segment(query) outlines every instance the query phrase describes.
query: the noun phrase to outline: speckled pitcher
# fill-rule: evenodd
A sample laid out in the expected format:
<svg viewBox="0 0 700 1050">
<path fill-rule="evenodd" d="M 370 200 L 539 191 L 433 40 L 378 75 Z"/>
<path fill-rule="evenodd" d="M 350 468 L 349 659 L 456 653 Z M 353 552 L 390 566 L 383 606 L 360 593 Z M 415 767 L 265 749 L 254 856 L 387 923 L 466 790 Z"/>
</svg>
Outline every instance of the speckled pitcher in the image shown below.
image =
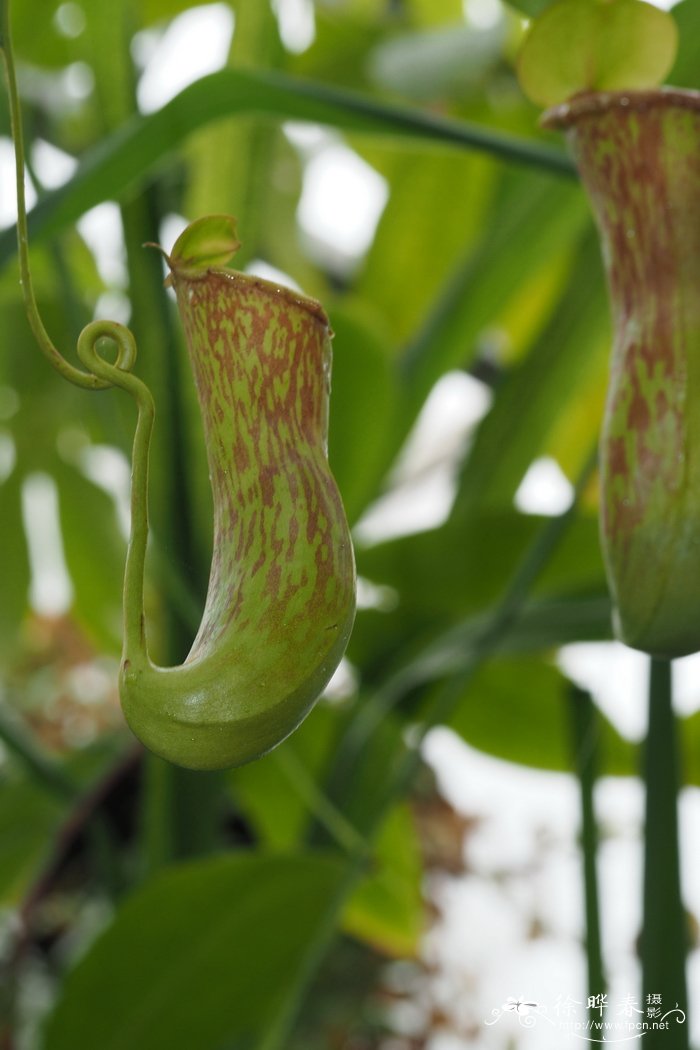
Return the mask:
<svg viewBox="0 0 700 1050">
<path fill-rule="evenodd" d="M 615 610 L 615 631 L 626 644 L 658 656 L 675 657 L 700 650 L 700 93 L 665 88 L 653 91 L 582 95 L 545 113 L 544 126 L 564 130 L 594 212 L 601 239 L 612 309 L 614 335 L 609 384 L 600 450 L 602 488 L 601 531 L 604 558 Z"/>
</svg>

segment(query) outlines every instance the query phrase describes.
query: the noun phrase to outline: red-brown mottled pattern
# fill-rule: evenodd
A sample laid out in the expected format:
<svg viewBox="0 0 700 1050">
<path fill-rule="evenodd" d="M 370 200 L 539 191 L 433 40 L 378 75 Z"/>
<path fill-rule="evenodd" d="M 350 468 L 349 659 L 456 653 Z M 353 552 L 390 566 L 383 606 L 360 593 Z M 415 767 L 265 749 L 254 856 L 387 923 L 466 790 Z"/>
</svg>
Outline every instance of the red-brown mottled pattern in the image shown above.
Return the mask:
<svg viewBox="0 0 700 1050">
<path fill-rule="evenodd" d="M 224 645 L 244 661 L 251 647 L 269 652 L 271 667 L 275 654 L 308 659 L 330 647 L 330 638 L 339 623 L 345 623 L 354 601 L 354 567 L 343 509 L 326 458 L 331 333 L 321 309 L 260 280 L 226 271 L 211 271 L 195 278 L 175 272 L 174 281 L 190 353 L 203 416 L 214 504 L 214 551 L 205 613 L 188 661 L 202 658 Z"/>
<path fill-rule="evenodd" d="M 608 572 L 625 639 L 650 651 L 674 651 L 700 646 L 700 589 L 693 575 L 700 581 L 694 546 L 700 542 L 700 405 L 697 401 L 700 360 L 700 94 L 671 92 L 624 93 L 580 98 L 544 118 L 550 126 L 565 127 L 600 230 L 612 305 L 615 333 L 607 406 L 601 445 L 603 543 Z M 688 624 L 689 614 L 698 616 L 698 624 Z"/>
</svg>

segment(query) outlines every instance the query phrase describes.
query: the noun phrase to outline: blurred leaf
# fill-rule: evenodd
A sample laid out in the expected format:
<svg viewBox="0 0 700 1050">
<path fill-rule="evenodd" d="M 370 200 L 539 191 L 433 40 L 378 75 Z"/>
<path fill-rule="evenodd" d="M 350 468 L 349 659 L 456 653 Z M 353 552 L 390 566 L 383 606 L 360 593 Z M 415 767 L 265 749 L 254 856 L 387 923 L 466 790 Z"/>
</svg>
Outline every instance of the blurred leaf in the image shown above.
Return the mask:
<svg viewBox="0 0 700 1050">
<path fill-rule="evenodd" d="M 65 814 L 64 807 L 44 789 L 28 780 L 15 780 L 0 777 L 0 905 L 16 905 L 27 890 L 28 882 L 34 875 L 50 849 L 54 834 Z"/>
<path fill-rule="evenodd" d="M 488 221 L 490 204 L 498 184 L 498 172 L 488 159 L 473 155 L 443 154 L 414 149 L 384 156 L 384 173 L 388 181 L 390 194 L 357 286 L 359 293 L 381 311 L 390 327 L 394 343 L 398 345 L 411 338 L 433 306 L 436 296 Z"/>
<path fill-rule="evenodd" d="M 357 551 L 359 572 L 368 579 L 395 589 L 399 596 L 398 616 L 407 609 L 423 613 L 428 620 L 478 610 L 492 603 L 505 585 L 525 549 L 545 519 L 504 509 L 483 514 L 464 523 L 450 522 L 447 526 L 400 538 Z M 573 522 L 539 581 L 537 592 L 549 594 L 602 589 L 603 571 L 599 548 L 597 519 L 588 515 Z"/>
<path fill-rule="evenodd" d="M 675 63 L 668 77 L 668 83 L 680 87 L 696 89 L 700 86 L 700 5 L 694 0 L 683 0 L 672 8 L 671 12 L 677 24 L 679 45 Z"/>
<path fill-rule="evenodd" d="M 126 541 L 119 528 L 116 509 L 113 498 L 87 478 L 75 467 L 56 458 L 51 470 L 58 487 L 61 530 L 66 563 L 74 591 L 72 613 L 87 635 L 99 647 L 117 655 L 121 652 L 122 630 L 122 596 Z"/>
<path fill-rule="evenodd" d="M 463 5 L 462 0 L 406 0 L 405 6 L 410 15 L 411 21 L 418 26 L 442 25 L 456 21 L 463 13 Z"/>
<path fill-rule="evenodd" d="M 72 41 L 57 28 L 56 13 L 61 4 L 61 0 L 42 0 L 42 10 L 40 19 L 33 5 L 25 3 L 13 3 L 11 9 L 11 19 L 13 40 L 18 56 L 45 67 L 59 67 L 65 65 L 70 58 Z"/>
<path fill-rule="evenodd" d="M 338 713 L 322 700 L 290 738 L 261 760 L 233 770 L 227 775 L 234 797 L 264 845 L 274 850 L 289 850 L 299 846 L 313 816 L 301 790 L 295 790 L 287 768 L 279 752 L 290 751 L 310 777 L 317 779 L 327 765 L 338 727 Z"/>
<path fill-rule="evenodd" d="M 495 605 L 542 522 L 542 518 L 514 513 L 484 514 L 460 527 L 433 530 L 357 551 L 359 574 L 376 583 L 386 585 L 396 591 L 397 603 L 390 613 L 372 610 L 359 612 L 348 650 L 349 659 L 361 668 L 367 682 L 381 681 L 407 663 L 409 669 L 424 647 L 435 643 L 436 649 L 430 658 L 431 674 L 440 674 L 439 666 L 455 657 L 458 665 L 482 620 Z M 537 648 L 575 640 L 577 630 L 583 638 L 610 637 L 610 617 L 608 601 L 599 602 L 606 591 L 596 518 L 582 517 L 572 522 L 534 590 L 537 599 L 553 603 L 549 612 L 542 611 L 538 624 L 523 625 L 525 635 L 520 644 Z M 502 644 L 511 645 L 510 634 Z"/>
<path fill-rule="evenodd" d="M 0 662 L 4 663 L 8 657 L 15 657 L 19 629 L 28 607 L 30 579 L 30 566 L 22 516 L 21 495 L 21 478 L 17 469 L 13 471 L 0 487 Z M 8 455 L 12 440 L 0 432 L 0 443 L 8 440 Z"/>
<path fill-rule="evenodd" d="M 378 838 L 373 864 L 373 873 L 363 880 L 349 899 L 343 915 L 343 926 L 345 930 L 386 954 L 398 957 L 412 957 L 416 955 L 425 922 L 425 909 L 421 891 L 422 881 L 422 867 L 420 850 L 411 812 L 408 806 L 402 805 L 393 809 L 383 826 Z"/>
<path fill-rule="evenodd" d="M 505 760 L 536 768 L 563 771 L 574 771 L 574 761 L 571 740 L 570 683 L 555 666 L 534 656 L 493 660 L 479 670 L 464 695 L 449 724 L 473 747 Z M 604 773 L 629 776 L 637 773 L 637 747 L 621 737 L 607 719 L 599 712 L 598 723 L 600 735 L 598 743 Z"/>
<path fill-rule="evenodd" d="M 277 153 L 276 146 L 282 130 L 253 120 L 236 118 L 215 122 L 193 135 L 187 149 L 190 175 L 186 192 L 185 213 L 193 217 L 214 213 L 231 213 L 239 217 L 243 243 L 237 257 L 236 267 L 242 269 L 258 253 L 264 219 L 270 200 L 277 195 L 279 178 L 259 178 L 259 171 L 269 171 Z M 259 70 L 279 66 L 284 54 L 279 36 L 276 18 L 268 0 L 239 0 L 235 5 L 235 31 L 226 66 L 235 69 L 255 68 Z"/>
<path fill-rule="evenodd" d="M 420 32 L 396 36 L 378 45 L 370 55 L 369 70 L 372 79 L 379 87 L 392 91 L 416 102 L 431 102 L 447 98 L 458 98 L 472 90 L 500 58 L 505 36 L 505 22 L 501 18 L 491 27 L 478 29 L 463 22 Z"/>
<path fill-rule="evenodd" d="M 354 523 L 376 492 L 386 460 L 386 444 L 391 431 L 397 396 L 394 375 L 385 351 L 386 340 L 382 340 L 376 326 L 358 311 L 341 307 L 331 310 L 331 320 L 334 331 L 332 387 L 329 441 L 329 461 L 343 498 L 349 522 Z"/>
<path fill-rule="evenodd" d="M 525 140 L 402 107 L 376 103 L 368 97 L 276 74 L 226 69 L 197 80 L 153 115 L 136 117 L 94 148 L 70 181 L 43 199 L 30 214 L 30 232 L 34 240 L 59 231 L 101 200 L 123 197 L 195 129 L 224 116 L 245 112 L 285 119 L 306 120 L 350 130 L 483 150 L 508 159 L 555 170 L 569 176 L 574 170 L 563 152 Z M 0 266 L 15 252 L 14 230 L 0 234 Z"/>
<path fill-rule="evenodd" d="M 224 1040 L 250 1040 L 261 1035 L 288 988 L 291 976 L 300 968 L 338 887 L 343 868 L 334 858 L 322 854 L 276 857 L 238 854 L 172 868 L 148 882 L 123 905 L 112 924 L 69 975 L 46 1030 L 45 1050 L 73 1050 L 77 1047 L 99 1046 L 101 1050 L 175 1050 L 179 1047 L 218 1050 Z"/>
<path fill-rule="evenodd" d="M 186 10 L 195 9 L 210 2 L 210 0 L 140 0 L 136 10 L 140 17 L 140 23 L 145 26 L 161 21 L 172 18 Z M 103 0 L 90 0 L 99 5 Z"/>
<path fill-rule="evenodd" d="M 507 0 L 510 7 L 515 9 L 523 15 L 530 18 L 534 17 L 541 13 L 545 8 L 551 5 L 552 0 Z"/>
<path fill-rule="evenodd" d="M 561 597 L 557 599 L 540 599 L 529 602 L 494 647 L 496 653 L 504 655 L 538 653 L 549 651 L 566 644 L 580 641 L 603 641 L 612 640 L 611 605 L 607 595 Z M 394 697 L 405 695 L 418 686 L 464 670 L 472 660 L 475 648 L 494 610 L 489 610 L 483 614 L 458 622 L 406 659 L 390 679 L 390 690 Z"/>
<path fill-rule="evenodd" d="M 572 396 L 566 403 L 566 408 L 558 414 L 542 451 L 556 460 L 567 477 L 572 478 L 579 475 L 589 450 L 593 447 L 602 422 L 609 375 L 609 354 L 598 353 L 580 376 Z M 598 493 L 596 488 L 594 506 L 598 504 Z M 606 323 L 601 317 L 601 324 Z"/>
<path fill-rule="evenodd" d="M 368 703 L 368 697 L 360 695 L 350 713 L 346 730 L 338 744 L 327 772 L 326 790 L 328 795 L 340 807 L 351 824 L 363 835 L 372 834 L 376 829 L 377 814 L 381 812 L 382 803 L 386 800 L 386 792 L 406 752 L 402 722 L 390 713 L 377 724 L 374 731 L 358 752 L 353 737 L 353 732 L 358 716 Z"/>
<path fill-rule="evenodd" d="M 678 726 L 681 749 L 680 767 L 681 773 L 681 783 L 700 787 L 700 710 L 688 717 L 678 720 Z M 650 746 L 654 746 L 652 741 Z"/>
<path fill-rule="evenodd" d="M 409 345 L 401 361 L 402 377 L 406 385 L 406 405 L 402 422 L 404 429 L 413 421 L 418 409 L 439 376 L 449 368 L 464 367 L 474 358 L 477 338 L 504 308 L 510 296 L 518 293 L 523 279 L 523 257 L 528 259 L 527 274 L 541 266 L 550 265 L 553 254 L 570 249 L 583 225 L 588 221 L 584 200 L 578 189 L 563 181 L 540 176 L 509 174 L 491 208 L 488 224 L 477 248 L 469 250 L 463 262 L 456 267 L 430 316 Z"/>
<path fill-rule="evenodd" d="M 358 9 L 358 5 L 345 4 L 341 15 L 335 5 L 319 5 L 315 13 L 315 38 L 311 46 L 301 54 L 287 57 L 287 69 L 295 75 L 327 84 L 334 84 L 357 89 L 367 87 L 367 69 L 368 57 L 373 47 L 385 38 L 390 27 L 385 19 L 378 17 L 378 11 Z M 384 0 L 380 0 L 380 5 L 373 6 L 384 6 Z"/>
<path fill-rule="evenodd" d="M 469 456 L 463 468 L 453 514 L 459 520 L 471 515 L 482 502 L 510 505 L 529 464 L 541 452 L 549 434 L 559 418 L 565 415 L 570 400 L 575 400 L 586 377 L 592 370 L 599 374 L 599 362 L 607 360 L 610 337 L 606 292 L 602 276 L 597 238 L 591 229 L 578 255 L 568 283 L 549 322 L 529 354 L 506 378 L 498 388 L 492 408 L 479 427 Z M 585 456 L 589 449 L 583 448 L 580 453 Z"/>
</svg>

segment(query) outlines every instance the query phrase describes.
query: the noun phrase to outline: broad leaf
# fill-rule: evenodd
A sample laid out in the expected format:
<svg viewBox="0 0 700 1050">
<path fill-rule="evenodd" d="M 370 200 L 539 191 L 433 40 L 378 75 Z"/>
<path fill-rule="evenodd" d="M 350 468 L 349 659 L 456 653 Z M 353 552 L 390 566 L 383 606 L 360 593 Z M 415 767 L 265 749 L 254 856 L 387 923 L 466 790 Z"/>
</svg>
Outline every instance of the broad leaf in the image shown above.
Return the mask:
<svg viewBox="0 0 700 1050">
<path fill-rule="evenodd" d="M 45 1050 L 73 1050 L 77 1047 L 99 1046 L 101 1050 L 216 1050 L 224 1040 L 249 1040 L 260 1035 L 283 1000 L 291 977 L 303 964 L 304 956 L 319 930 L 339 884 L 343 866 L 328 856 L 273 857 L 246 855 L 232 855 L 168 870 L 143 886 L 122 906 L 114 921 L 69 976 L 46 1029 Z"/>
<path fill-rule="evenodd" d="M 482 667 L 466 690 L 449 724 L 470 744 L 480 750 L 509 761 L 537 768 L 573 772 L 575 768 L 574 723 L 569 705 L 575 702 L 570 682 L 550 663 L 530 656 L 495 660 Z M 603 715 L 599 713 L 597 746 L 600 752 L 602 771 L 608 774 L 634 775 L 637 770 L 637 748 L 621 737 Z"/>
</svg>

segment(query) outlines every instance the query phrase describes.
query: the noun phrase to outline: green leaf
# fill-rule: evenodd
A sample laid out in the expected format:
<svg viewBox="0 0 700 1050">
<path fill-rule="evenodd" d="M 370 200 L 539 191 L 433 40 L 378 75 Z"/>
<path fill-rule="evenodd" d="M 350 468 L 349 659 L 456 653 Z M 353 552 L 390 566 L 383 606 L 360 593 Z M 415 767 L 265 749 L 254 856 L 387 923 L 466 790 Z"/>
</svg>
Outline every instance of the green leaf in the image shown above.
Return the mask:
<svg viewBox="0 0 700 1050">
<path fill-rule="evenodd" d="M 50 850 L 53 837 L 64 814 L 64 807 L 44 789 L 26 780 L 14 780 L 3 778 L 0 782 L 0 905 L 16 904 L 26 892 L 28 883 Z"/>
<path fill-rule="evenodd" d="M 1 582 L 0 599 L 0 663 L 16 654 L 17 638 L 20 625 L 27 610 L 30 581 L 30 569 L 21 508 L 21 478 L 15 469 L 0 487 L 0 578 Z"/>
<path fill-rule="evenodd" d="M 265 846 L 277 850 L 289 850 L 299 845 L 312 817 L 302 790 L 296 790 L 289 771 L 297 762 L 311 778 L 317 779 L 327 764 L 338 726 L 338 713 L 331 707 L 321 701 L 294 733 L 277 749 L 258 761 L 230 771 L 227 775 L 232 793 L 257 835 Z M 284 760 L 285 751 L 292 753 L 293 763 L 287 765 Z"/>
<path fill-rule="evenodd" d="M 508 0 L 508 5 L 512 8 L 529 18 L 533 18 L 538 15 L 543 11 L 551 4 L 551 0 Z"/>
<path fill-rule="evenodd" d="M 669 83 L 679 87 L 697 89 L 700 85 L 700 6 L 696 0 L 682 0 L 670 11 L 678 27 L 678 51 L 674 65 L 668 77 Z"/>
<path fill-rule="evenodd" d="M 332 310 L 331 319 L 334 331 L 332 384 L 329 438 L 329 461 L 340 490 L 350 523 L 355 522 L 370 500 L 376 496 L 387 457 L 387 443 L 390 436 L 397 398 L 396 381 L 386 351 L 386 340 L 382 339 L 377 325 L 357 310 L 340 308 Z"/>
<path fill-rule="evenodd" d="M 681 744 L 681 775 L 682 783 L 690 785 L 700 786 L 700 710 L 684 719 L 679 719 L 679 736 Z"/>
<path fill-rule="evenodd" d="M 369 68 L 372 78 L 379 86 L 419 102 L 433 102 L 447 98 L 459 98 L 472 91 L 500 59 L 506 33 L 505 20 L 499 19 L 494 25 L 484 29 L 478 29 L 463 22 L 416 33 L 412 33 L 394 37 L 379 45 L 370 56 Z"/>
<path fill-rule="evenodd" d="M 281 119 L 307 120 L 346 130 L 486 151 L 507 160 L 537 165 L 571 177 L 574 167 L 562 151 L 472 125 L 395 105 L 381 104 L 356 92 L 342 91 L 275 73 L 225 69 L 196 81 L 154 114 L 136 117 L 104 140 L 85 157 L 76 175 L 60 189 L 45 196 L 30 214 L 30 232 L 33 242 L 63 229 L 96 204 L 111 198 L 121 198 L 138 184 L 196 129 L 218 118 L 239 113 L 253 113 Z M 0 266 L 15 253 L 15 236 L 12 228 L 0 234 Z"/>
<path fill-rule="evenodd" d="M 250 261 L 260 255 L 261 247 L 267 244 L 261 234 L 270 212 L 278 212 L 276 205 L 279 197 L 284 196 L 290 181 L 286 170 L 284 178 L 275 177 L 278 157 L 284 147 L 291 153 L 292 149 L 281 129 L 250 119 L 233 118 L 212 124 L 191 136 L 187 149 L 189 177 L 184 199 L 184 214 L 196 216 L 214 211 L 235 213 L 244 222 L 242 250 L 238 253 L 237 266 L 242 271 Z M 235 5 L 235 31 L 226 66 L 233 69 L 274 68 L 280 65 L 284 56 L 276 16 L 268 0 L 246 0 Z M 272 244 L 285 236 L 281 228 L 276 228 L 270 240 Z M 259 171 L 267 171 L 268 177 L 260 179 Z M 286 161 L 293 165 L 295 158 Z"/>
<path fill-rule="evenodd" d="M 60 519 L 64 553 L 74 592 L 72 612 L 82 628 L 98 647 L 118 655 L 121 649 L 122 633 L 122 596 L 126 541 L 118 526 L 116 508 L 112 498 L 83 475 L 77 468 L 54 458 L 52 473 L 58 486 Z"/>
<path fill-rule="evenodd" d="M 479 250 L 482 231 L 489 228 L 490 209 L 500 173 L 487 158 L 473 154 L 455 155 L 415 148 L 398 153 L 383 151 L 383 173 L 388 182 L 390 193 L 364 266 L 356 287 L 361 296 L 373 304 L 386 320 L 394 343 L 400 346 L 415 337 L 417 326 L 425 321 L 450 276 L 469 250 Z"/>
<path fill-rule="evenodd" d="M 453 23 L 462 15 L 464 10 L 462 0 L 406 0 L 405 6 L 413 23 L 420 26 L 443 25 L 447 23 Z"/>
<path fill-rule="evenodd" d="M 394 589 L 398 602 L 390 613 L 374 610 L 360 611 L 349 646 L 348 657 L 362 669 L 365 682 L 382 684 L 392 674 L 403 675 L 406 687 L 463 667 L 474 641 L 543 520 L 514 513 L 480 515 L 462 527 L 438 529 L 382 544 L 365 551 L 358 549 L 358 568 L 361 576 Z M 609 638 L 611 634 L 610 612 L 601 557 L 597 521 L 592 515 L 574 520 L 538 583 L 531 602 L 499 644 L 507 649 L 531 651 L 581 639 Z"/>
<path fill-rule="evenodd" d="M 236 229 L 236 219 L 228 215 L 209 215 L 196 220 L 189 225 L 178 238 L 168 259 L 171 268 L 192 271 L 205 271 L 211 268 L 221 268 L 227 265 L 240 246 Z"/>
<path fill-rule="evenodd" d="M 451 726 L 473 747 L 508 761 L 536 768 L 563 771 L 574 771 L 570 702 L 571 683 L 551 664 L 531 656 L 495 660 L 479 670 L 464 695 L 450 722 Z M 599 714 L 600 748 L 604 771 L 609 774 L 634 775 L 637 765 L 637 748 L 621 737 L 603 715 Z"/>
<path fill-rule="evenodd" d="M 448 280 L 430 315 L 409 344 L 400 362 L 406 392 L 404 413 L 401 418 L 402 439 L 435 381 L 448 369 L 467 366 L 477 350 L 477 338 L 505 308 L 510 297 L 519 294 L 523 280 L 523 258 L 528 258 L 527 274 L 549 263 L 555 253 L 569 251 L 588 218 L 585 202 L 577 187 L 546 177 L 509 173 L 492 205 L 488 222 L 476 247 L 471 247 Z"/>
<path fill-rule="evenodd" d="M 516 491 L 530 463 L 539 455 L 559 418 L 564 416 L 591 372 L 596 371 L 609 352 L 610 334 L 606 296 L 597 238 L 591 228 L 578 254 L 567 284 L 547 324 L 528 355 L 501 381 L 491 410 L 479 426 L 470 454 L 462 469 L 453 516 L 462 522 L 483 502 L 491 505 L 511 505 Z M 580 450 L 584 457 L 593 443 L 599 419 L 592 419 L 590 444 Z"/>
<path fill-rule="evenodd" d="M 508 655 L 530 654 L 554 649 L 571 642 L 609 640 L 612 636 L 610 599 L 606 595 L 564 597 L 557 599 L 541 599 L 528 603 L 508 631 L 504 633 L 495 647 L 496 652 Z M 414 655 L 405 659 L 391 682 L 392 693 L 397 697 L 405 695 L 415 687 L 463 670 L 468 666 L 485 625 L 492 614 L 491 609 L 484 614 L 466 619 L 447 629 Z"/>
<path fill-rule="evenodd" d="M 392 615 L 400 616 L 408 611 L 425 616 L 427 622 L 439 623 L 440 619 L 480 612 L 495 601 L 543 521 L 540 517 L 502 509 L 483 514 L 464 522 L 451 522 L 441 528 L 403 537 L 357 552 L 359 573 L 369 579 L 396 589 L 399 599 L 398 609 Z M 599 550 L 598 523 L 593 515 L 582 516 L 572 524 L 539 581 L 537 591 L 550 597 L 568 593 L 601 593 L 603 581 L 603 570 Z"/>
<path fill-rule="evenodd" d="M 410 808 L 401 804 L 390 813 L 379 834 L 371 875 L 362 880 L 348 901 L 343 916 L 343 926 L 345 930 L 383 952 L 398 957 L 415 956 L 425 924 L 425 907 L 421 893 L 423 871 L 419 844 Z"/>
<path fill-rule="evenodd" d="M 73 1050 L 77 1047 L 98 1047 L 102 1050 L 218 1050 L 224 1040 L 252 1040 L 260 1036 L 298 971 L 337 891 L 343 868 L 335 859 L 325 854 L 276 857 L 238 854 L 172 868 L 150 880 L 123 905 L 112 924 L 69 975 L 46 1030 L 45 1050 Z"/>
<path fill-rule="evenodd" d="M 673 17 L 652 5 L 636 0 L 560 0 L 549 8 L 533 23 L 519 55 L 517 65 L 518 76 L 524 91 L 533 102 L 545 106 L 562 102 L 578 92 L 651 88 L 661 83 L 673 65 L 677 46 L 677 30 Z"/>
</svg>

